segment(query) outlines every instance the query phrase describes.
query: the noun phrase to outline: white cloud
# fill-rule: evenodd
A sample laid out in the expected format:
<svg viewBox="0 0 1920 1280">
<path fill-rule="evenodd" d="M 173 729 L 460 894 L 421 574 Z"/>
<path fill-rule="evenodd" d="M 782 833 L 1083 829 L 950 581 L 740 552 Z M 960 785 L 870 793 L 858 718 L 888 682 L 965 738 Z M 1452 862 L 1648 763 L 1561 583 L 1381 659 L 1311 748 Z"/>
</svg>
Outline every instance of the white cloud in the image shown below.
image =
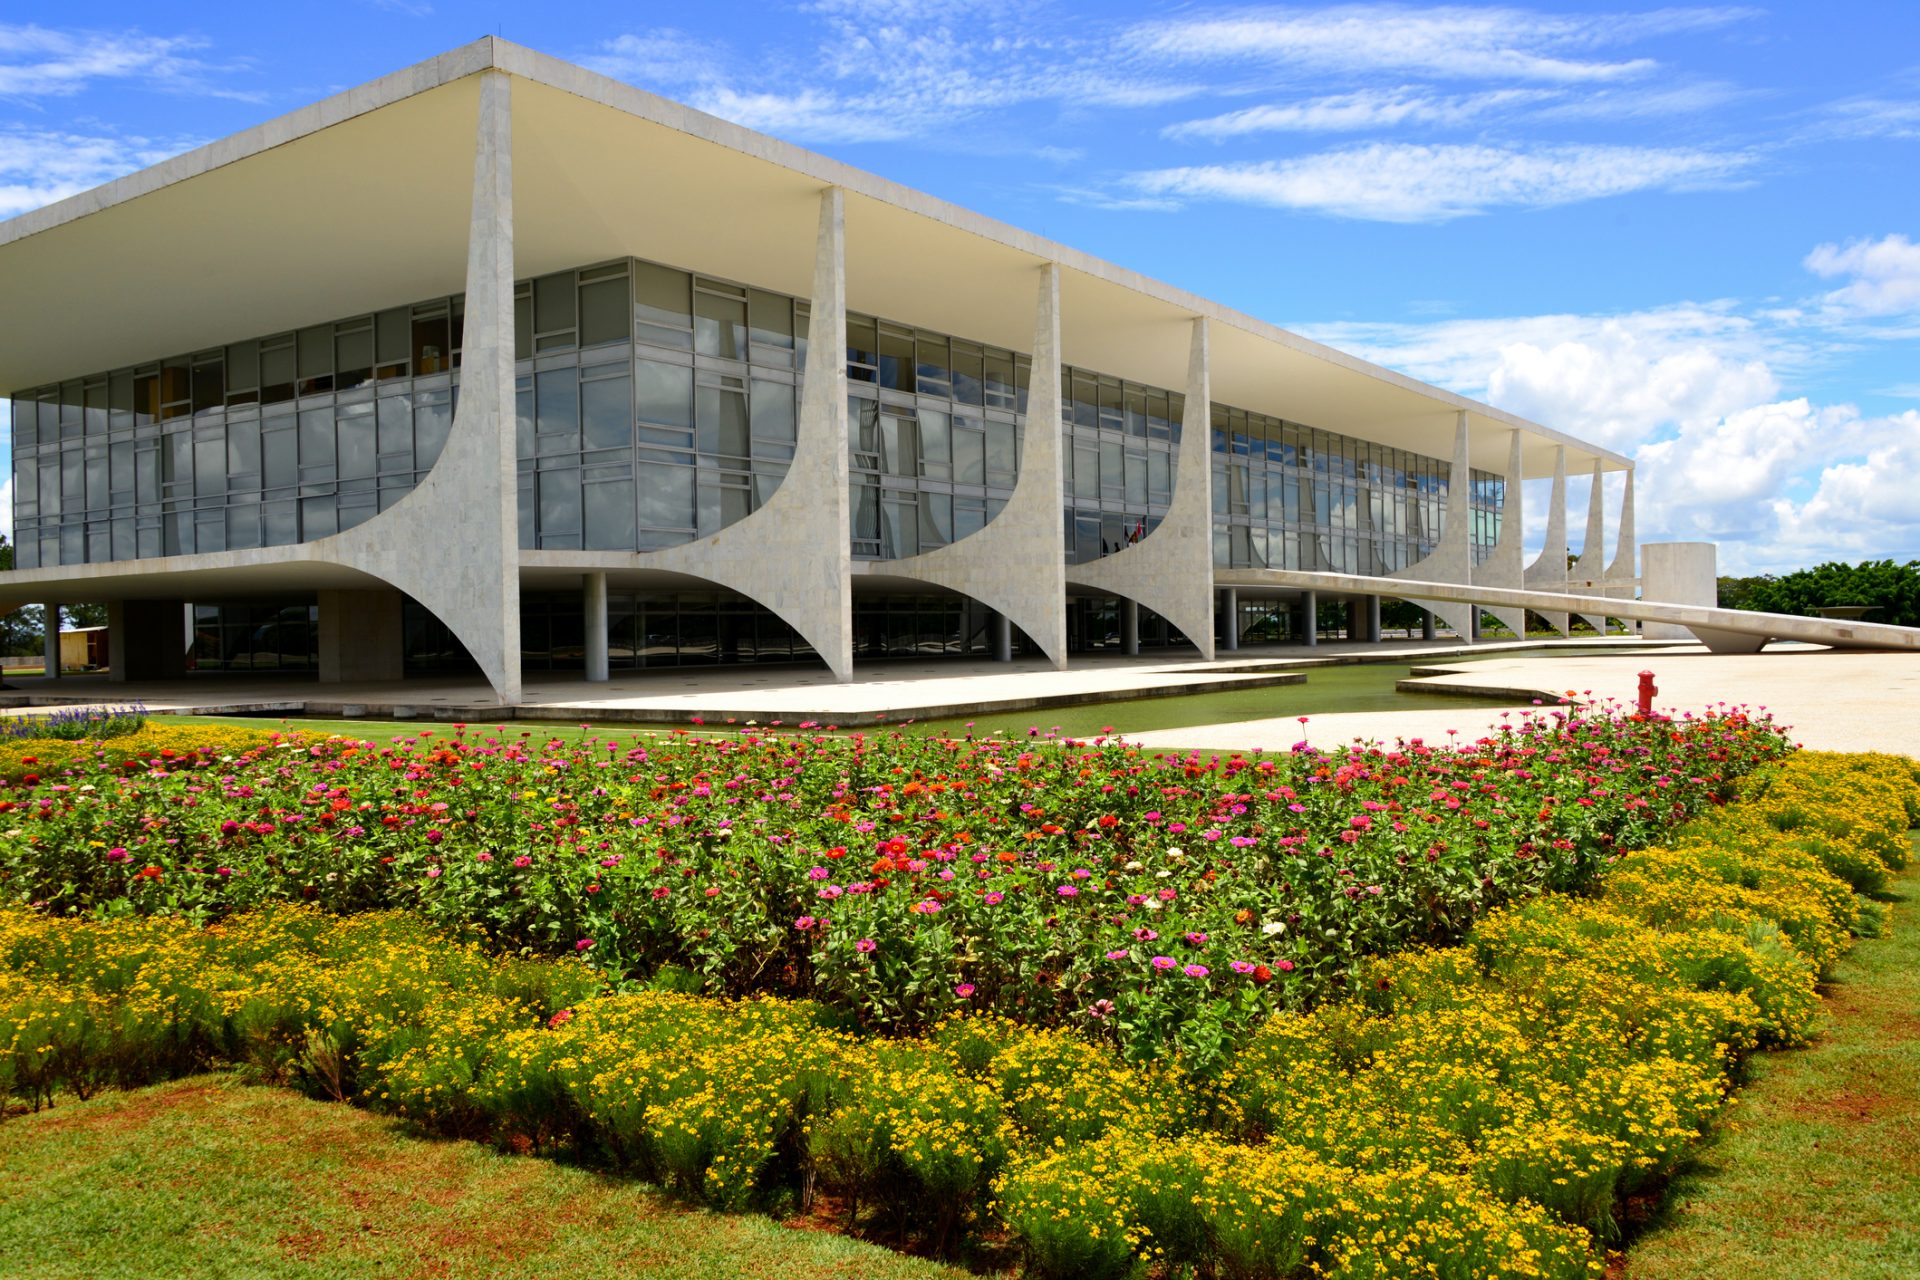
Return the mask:
<svg viewBox="0 0 1920 1280">
<path fill-rule="evenodd" d="M 0 128 L 0 217 L 9 217 L 89 189 L 128 172 L 151 165 L 199 144 L 187 139 L 159 139 L 136 136 L 92 135 L 15 128 Z"/>
<path fill-rule="evenodd" d="M 1234 201 L 1380 221 L 1407 222 L 1439 221 L 1501 207 L 1546 207 L 1651 189 L 1673 190 L 1725 184 L 1737 178 L 1756 158 L 1745 153 L 1607 145 L 1562 145 L 1523 150 L 1485 145 L 1372 144 L 1274 161 L 1173 168 L 1132 174 L 1127 182 L 1148 195 Z"/>
<path fill-rule="evenodd" d="M 1819 111 L 1820 122 L 1811 130 L 1810 140 L 1882 138 L 1897 140 L 1920 140 L 1920 100 L 1869 96 L 1861 96 L 1830 103 Z"/>
<path fill-rule="evenodd" d="M 1341 324 L 1304 327 L 1309 335 L 1636 458 L 1638 531 L 1642 540 L 1703 539 L 1718 542 L 1725 572 L 1774 571 L 1836 558 L 1920 556 L 1920 505 L 1913 478 L 1920 475 L 1920 410 L 1875 418 L 1846 403 L 1823 403 L 1784 392 L 1784 381 L 1827 360 L 1836 326 L 1825 325 L 1815 309 L 1757 309 L 1722 300 L 1602 316 L 1561 315 L 1397 324 Z M 1569 482 L 1569 530 L 1578 545 L 1587 485 L 1576 475 Z M 1529 485 L 1528 531 L 1537 539 L 1544 522 L 1544 486 Z M 1609 497 L 1609 527 L 1616 516 L 1617 488 Z"/>
<path fill-rule="evenodd" d="M 1601 82 L 1644 76 L 1658 66 L 1651 58 L 1601 59 L 1585 55 L 1653 36 L 1722 26 L 1748 16 L 1751 10 L 1724 8 L 1667 9 L 1641 14 L 1554 15 L 1520 8 L 1451 6 L 1418 9 L 1394 4 L 1350 4 L 1321 9 L 1263 8 L 1179 18 L 1140 25 L 1130 34 L 1132 44 L 1157 56 L 1204 61 L 1259 61 L 1329 72 L 1410 72 L 1445 79 L 1495 78 L 1551 83 Z"/>
<path fill-rule="evenodd" d="M 1853 240 L 1844 245 L 1821 243 L 1803 260 L 1805 268 L 1825 279 L 1849 278 L 1847 283 L 1823 297 L 1825 304 L 1841 311 L 1862 316 L 1886 316 L 1920 311 L 1920 246 L 1901 234 L 1890 234 L 1878 240 Z"/>
<path fill-rule="evenodd" d="M 212 75 L 235 70 L 238 64 L 216 65 L 187 55 L 206 47 L 207 41 L 187 36 L 152 36 L 136 31 L 56 30 L 36 25 L 0 24 L 0 96 L 27 99 L 74 95 L 103 80 L 129 81 L 147 88 L 257 101 L 265 95 L 237 90 L 214 83 Z"/>
<path fill-rule="evenodd" d="M 1204 90 L 1199 82 L 1172 79 L 1101 37 L 1070 38 L 1047 31 L 1018 6 L 1002 4 L 915 4 L 907 13 L 855 3 L 814 5 L 827 22 L 828 33 L 809 59 L 773 56 L 748 64 L 728 48 L 667 29 L 617 37 L 581 60 L 587 65 L 650 88 L 675 86 L 693 106 L 750 127 L 806 141 L 879 141 L 918 138 L 974 122 L 992 112 L 1029 103 L 1053 103 L 1072 111 L 1100 108 L 1139 109 L 1191 98 Z"/>
<path fill-rule="evenodd" d="M 603 43 L 595 53 L 580 59 L 581 65 L 646 88 L 707 83 L 717 79 L 729 55 L 725 47 L 674 28 L 661 28 L 646 32 L 623 34 Z"/>
<path fill-rule="evenodd" d="M 1391 89 L 1368 89 L 1322 96 L 1290 103 L 1261 105 L 1170 126 L 1162 131 L 1164 136 L 1178 140 L 1218 140 L 1267 132 L 1356 132 L 1408 125 L 1450 127 L 1460 126 L 1499 110 L 1538 102 L 1553 96 L 1550 90 L 1510 89 L 1467 95 L 1437 95 L 1415 87 L 1405 86 Z"/>
<path fill-rule="evenodd" d="M 914 123 L 868 104 L 849 102 L 830 93 L 812 89 L 791 93 L 744 93 L 722 86 L 697 95 L 694 105 L 711 114 L 758 131 L 819 142 L 864 142 L 891 141 L 911 136 L 915 131 Z"/>
<path fill-rule="evenodd" d="M 1797 551 L 1796 564 L 1834 559 L 1911 558 L 1920 544 L 1920 503 L 1914 496 L 1914 476 L 1920 476 L 1920 411 L 1910 410 L 1895 417 L 1848 424 L 1874 439 L 1863 458 L 1825 467 L 1812 497 L 1800 505 L 1778 498 L 1769 505 L 1778 524 L 1777 547 Z"/>
</svg>

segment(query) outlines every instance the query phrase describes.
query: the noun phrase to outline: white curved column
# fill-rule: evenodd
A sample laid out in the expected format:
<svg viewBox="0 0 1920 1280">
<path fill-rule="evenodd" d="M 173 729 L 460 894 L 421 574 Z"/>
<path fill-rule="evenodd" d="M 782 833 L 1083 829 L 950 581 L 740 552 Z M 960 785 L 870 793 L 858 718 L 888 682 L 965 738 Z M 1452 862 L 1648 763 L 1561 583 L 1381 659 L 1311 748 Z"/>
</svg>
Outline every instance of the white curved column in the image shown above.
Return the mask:
<svg viewBox="0 0 1920 1280">
<path fill-rule="evenodd" d="M 510 77 L 490 70 L 479 75 L 479 99 L 458 406 L 440 456 L 421 483 L 386 512 L 351 529 L 312 544 L 309 555 L 371 574 L 414 598 L 445 624 L 467 649 L 503 705 L 521 701 L 517 496 L 514 450 L 514 273 Z"/>
<path fill-rule="evenodd" d="M 1017 483 L 1004 509 L 982 529 L 959 541 L 915 556 L 872 564 L 871 572 L 943 586 L 982 602 L 1023 630 L 1057 670 L 1067 663 L 1062 464 L 1061 376 L 1058 265 L 1046 262 L 1040 270 L 1029 390 Z"/>
<path fill-rule="evenodd" d="M 1592 476 L 1590 497 L 1587 514 L 1586 532 L 1581 555 L 1572 568 L 1570 576 L 1583 594 L 1596 595 L 1606 572 L 1603 474 L 1600 462 L 1596 459 Z M 1604 615 L 1581 613 L 1581 617 L 1601 635 L 1606 635 L 1606 620 Z"/>
<path fill-rule="evenodd" d="M 846 361 L 845 209 L 842 187 L 824 189 L 819 205 L 814 278 L 795 452 L 786 476 L 765 503 L 747 517 L 701 540 L 634 555 L 634 567 L 679 572 L 705 579 L 756 601 L 794 628 L 843 684 L 853 678 L 853 651 Z"/>
<path fill-rule="evenodd" d="M 1420 562 L 1391 574 L 1391 578 L 1406 581 L 1466 585 L 1472 581 L 1469 428 L 1467 411 L 1458 412 L 1446 508 L 1446 526 L 1432 553 Z M 1452 627 L 1464 643 L 1472 643 L 1477 607 L 1457 601 L 1428 599 L 1417 601 Z"/>
<path fill-rule="evenodd" d="M 1630 466 L 1625 474 L 1615 554 L 1606 571 L 1605 578 L 1611 584 L 1605 594 L 1627 599 L 1633 598 L 1637 580 L 1636 557 L 1637 545 L 1635 515 L 1635 471 Z"/>
<path fill-rule="evenodd" d="M 1568 585 L 1566 450 L 1564 446 L 1556 446 L 1554 469 L 1544 545 L 1538 558 L 1525 569 L 1523 582 L 1525 589 L 1551 592 L 1564 592 Z M 1565 611 L 1538 614 L 1545 622 L 1563 635 L 1567 634 L 1570 618 Z"/>
<path fill-rule="evenodd" d="M 1145 605 L 1177 627 L 1198 648 L 1204 661 L 1214 659 L 1211 463 L 1210 449 L 1211 417 L 1208 319 L 1196 316 L 1191 323 L 1188 370 L 1179 450 L 1176 459 L 1173 494 L 1166 516 L 1145 538 L 1101 559 L 1069 567 L 1066 575 L 1074 582 Z"/>
<path fill-rule="evenodd" d="M 1509 456 L 1503 489 L 1500 535 L 1488 558 L 1474 568 L 1473 581 L 1515 590 L 1524 586 L 1523 540 L 1524 536 L 1522 434 L 1518 428 L 1511 430 Z M 1525 610 L 1508 607 L 1490 607 L 1485 610 L 1506 625 L 1518 639 L 1525 639 Z"/>
</svg>

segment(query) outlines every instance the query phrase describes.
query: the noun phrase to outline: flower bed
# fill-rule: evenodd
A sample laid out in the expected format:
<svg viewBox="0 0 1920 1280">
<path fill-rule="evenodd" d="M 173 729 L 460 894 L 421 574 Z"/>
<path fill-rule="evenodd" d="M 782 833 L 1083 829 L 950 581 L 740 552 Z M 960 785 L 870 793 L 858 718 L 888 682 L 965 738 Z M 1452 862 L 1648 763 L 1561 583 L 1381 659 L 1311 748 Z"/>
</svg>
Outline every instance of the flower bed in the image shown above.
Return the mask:
<svg viewBox="0 0 1920 1280">
<path fill-rule="evenodd" d="M 725 1207 L 828 1192 L 844 1221 L 949 1250 L 968 1233 L 1009 1233 L 1035 1276 L 1123 1276 L 1148 1263 L 1240 1276 L 1593 1275 L 1619 1199 L 1668 1173 L 1723 1104 L 1737 1057 L 1758 1044 L 1794 1044 L 1808 1033 L 1820 969 L 1877 916 L 1824 862 L 1900 867 L 1906 826 L 1920 819 L 1920 772 L 1894 757 L 1798 755 L 1747 780 L 1742 800 L 1678 831 L 1671 845 L 1618 857 L 1593 898 L 1549 894 L 1490 913 L 1456 946 L 1364 961 L 1356 995 L 1268 1020 L 1224 1072 L 1206 1076 L 1128 1061 L 1080 1035 L 980 1014 L 945 1019 L 919 1038 L 861 1035 L 821 1004 L 761 998 L 733 1002 L 660 990 L 614 993 L 585 961 L 512 958 L 442 936 L 407 914 L 339 917 L 275 906 L 203 930 L 179 919 L 78 920 L 0 911 L 0 1069 L 18 1096 L 147 1080 L 220 1060 L 517 1150 L 568 1146 Z"/>
<path fill-rule="evenodd" d="M 270 730 L 211 725 L 186 728 L 141 727 L 110 737 L 67 738 L 10 734 L 0 738 L 0 803 L 18 805 L 18 792 L 45 784 L 50 788 L 69 784 L 68 779 L 86 778 L 76 785 L 99 786 L 101 777 L 123 778 L 131 774 L 174 776 L 187 770 L 222 766 L 245 766 L 251 753 L 269 749 L 285 737 Z M 37 731 L 43 727 L 36 720 L 27 726 Z"/>
<path fill-rule="evenodd" d="M 1364 957 L 1453 939 L 1487 909 L 1547 890 L 1581 890 L 1615 852 L 1638 847 L 1730 794 L 1737 778 L 1787 749 L 1778 729 L 1736 712 L 1677 723 L 1572 711 L 1540 716 L 1458 749 L 1419 744 L 1222 760 L 1145 754 L 1116 740 L 1034 749 L 1012 742 L 818 736 L 558 742 L 462 731 L 389 745 L 287 738 L 271 751 L 204 749 L 136 765 L 102 754 L 0 791 L 0 895 L 54 912 L 182 912 L 202 921 L 273 901 L 304 901 L 342 912 L 405 906 L 448 928 L 480 927 L 497 946 L 551 953 L 581 950 L 618 977 L 667 976 L 709 994 L 771 993 L 817 999 L 874 1028 L 921 1030 L 958 1011 L 996 1011 L 1030 1024 L 1088 1027 L 1137 1062 L 1174 1050 L 1192 1067 L 1215 1063 L 1267 1015 L 1345 990 Z"/>
</svg>

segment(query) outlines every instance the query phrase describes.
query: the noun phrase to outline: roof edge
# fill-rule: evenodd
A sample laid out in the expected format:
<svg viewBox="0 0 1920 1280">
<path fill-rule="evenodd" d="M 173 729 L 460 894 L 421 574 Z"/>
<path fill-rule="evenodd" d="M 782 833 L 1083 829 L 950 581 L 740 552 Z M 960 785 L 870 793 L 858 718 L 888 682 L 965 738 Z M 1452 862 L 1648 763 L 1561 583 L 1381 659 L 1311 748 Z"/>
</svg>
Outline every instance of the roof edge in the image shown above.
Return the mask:
<svg viewBox="0 0 1920 1280">
<path fill-rule="evenodd" d="M 488 35 L 470 43 L 113 180 L 0 223 L 0 246 L 7 245 L 222 167 L 497 65 L 496 39 Z"/>
</svg>

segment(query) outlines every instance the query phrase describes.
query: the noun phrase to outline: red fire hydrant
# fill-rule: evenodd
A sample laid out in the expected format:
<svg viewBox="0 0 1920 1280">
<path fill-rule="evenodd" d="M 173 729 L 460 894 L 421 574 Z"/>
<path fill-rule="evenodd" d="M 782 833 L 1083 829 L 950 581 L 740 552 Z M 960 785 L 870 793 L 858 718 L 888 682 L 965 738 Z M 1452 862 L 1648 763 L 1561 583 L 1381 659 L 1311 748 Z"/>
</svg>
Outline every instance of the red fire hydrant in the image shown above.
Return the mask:
<svg viewBox="0 0 1920 1280">
<path fill-rule="evenodd" d="M 1638 677 L 1638 714 L 1644 718 L 1650 718 L 1653 714 L 1653 700 L 1658 691 L 1654 681 L 1654 674 L 1650 671 L 1641 671 Z"/>
</svg>

